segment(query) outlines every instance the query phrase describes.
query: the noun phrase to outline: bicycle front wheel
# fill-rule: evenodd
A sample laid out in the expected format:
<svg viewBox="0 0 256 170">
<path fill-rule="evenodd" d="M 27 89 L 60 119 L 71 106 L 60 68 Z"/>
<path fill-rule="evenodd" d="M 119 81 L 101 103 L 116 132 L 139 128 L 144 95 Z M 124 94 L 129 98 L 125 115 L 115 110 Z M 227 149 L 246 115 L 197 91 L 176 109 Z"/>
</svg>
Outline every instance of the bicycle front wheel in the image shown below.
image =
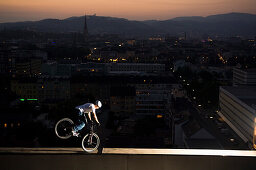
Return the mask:
<svg viewBox="0 0 256 170">
<path fill-rule="evenodd" d="M 100 144 L 100 140 L 97 134 L 93 133 L 92 134 L 88 133 L 90 134 L 86 134 L 82 140 L 82 147 L 84 151 L 90 153 L 96 150 L 96 148 L 97 150 Z"/>
<path fill-rule="evenodd" d="M 64 118 L 60 120 L 56 123 L 55 128 L 55 132 L 58 137 L 62 139 L 67 139 L 71 137 L 72 135 L 72 127 L 74 126 L 74 122 L 70 119 L 68 118 Z"/>
</svg>

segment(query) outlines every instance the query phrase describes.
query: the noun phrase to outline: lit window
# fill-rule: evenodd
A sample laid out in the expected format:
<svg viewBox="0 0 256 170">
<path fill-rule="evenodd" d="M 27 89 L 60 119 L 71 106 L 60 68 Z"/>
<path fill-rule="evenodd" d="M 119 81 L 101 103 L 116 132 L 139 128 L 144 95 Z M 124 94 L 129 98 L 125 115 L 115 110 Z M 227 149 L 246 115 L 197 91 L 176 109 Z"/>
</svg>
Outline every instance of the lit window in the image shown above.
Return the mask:
<svg viewBox="0 0 256 170">
<path fill-rule="evenodd" d="M 7 123 L 5 123 L 4 126 L 4 128 L 7 128 Z"/>
<path fill-rule="evenodd" d="M 162 118 L 164 116 L 160 115 L 157 115 L 157 118 Z"/>
</svg>

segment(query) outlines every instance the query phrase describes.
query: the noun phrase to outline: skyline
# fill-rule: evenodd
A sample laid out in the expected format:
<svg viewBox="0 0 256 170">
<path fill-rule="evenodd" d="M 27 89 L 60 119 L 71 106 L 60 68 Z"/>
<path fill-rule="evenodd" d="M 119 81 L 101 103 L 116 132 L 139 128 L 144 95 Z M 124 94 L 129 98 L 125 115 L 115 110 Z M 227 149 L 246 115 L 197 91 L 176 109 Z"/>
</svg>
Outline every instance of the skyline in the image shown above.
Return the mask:
<svg viewBox="0 0 256 170">
<path fill-rule="evenodd" d="M 82 16 L 86 13 L 87 15 L 108 16 L 122 18 L 126 18 L 130 20 L 160 20 L 171 19 L 176 17 L 191 16 L 203 16 L 203 17 L 211 15 L 236 12 L 256 14 L 256 0 L 217 0 L 209 0 L 206 2 L 203 0 L 184 0 L 180 1 L 176 0 L 171 1 L 163 0 L 141 0 L 140 1 L 130 0 L 126 1 L 116 0 L 105 1 L 101 0 L 88 1 L 76 0 L 71 1 L 63 0 L 56 0 L 53 2 L 49 0 L 40 1 L 38 0 L 0 0 L 0 23 L 7 22 L 30 21 L 34 21 L 49 18 L 64 19 L 73 16 Z"/>
</svg>

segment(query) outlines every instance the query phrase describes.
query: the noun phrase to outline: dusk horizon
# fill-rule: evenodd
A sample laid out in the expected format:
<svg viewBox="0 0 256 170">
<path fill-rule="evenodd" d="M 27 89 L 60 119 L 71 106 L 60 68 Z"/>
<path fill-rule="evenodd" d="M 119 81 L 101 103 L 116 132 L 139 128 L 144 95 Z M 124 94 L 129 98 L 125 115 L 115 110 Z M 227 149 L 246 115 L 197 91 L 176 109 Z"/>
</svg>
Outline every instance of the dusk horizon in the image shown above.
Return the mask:
<svg viewBox="0 0 256 170">
<path fill-rule="evenodd" d="M 52 170 L 60 169 L 131 170 L 165 170 L 169 169 L 184 170 L 224 170 L 228 169 L 241 170 L 255 170 L 256 146 L 256 0 L 100 0 L 0 0 L 0 158 L 1 170 L 23 169 Z"/>
<path fill-rule="evenodd" d="M 205 18 L 211 16 L 219 15 L 236 14 L 243 14 L 256 15 L 256 13 L 242 12 L 228 12 L 224 13 L 219 13 L 208 15 L 183 15 L 172 17 L 167 18 L 163 19 L 156 19 L 152 18 L 144 19 L 132 19 L 125 17 L 118 16 L 102 15 L 93 14 L 89 14 L 85 13 L 84 15 L 77 15 L 62 17 L 55 17 L 53 16 L 35 19 L 27 19 L 21 20 L 9 21 L 1 20 L 4 18 L 0 18 L 0 23 L 8 23 L 25 22 L 31 22 L 45 20 L 50 19 L 63 20 L 71 18 L 81 17 L 85 15 L 89 17 L 89 16 L 106 17 L 122 19 L 125 19 L 129 21 L 151 21 L 149 20 L 162 21 L 171 20 L 176 18 L 195 17 L 200 17 Z"/>
<path fill-rule="evenodd" d="M 132 0 L 123 1 L 119 0 L 112 0 L 108 1 L 100 0 L 88 1 L 76 0 L 70 1 L 62 0 L 56 0 L 52 1 L 48 0 L 43 1 L 35 0 L 10 0 L 6 1 L 0 1 L 0 22 L 10 22 L 39 20 L 46 18 L 56 18 L 63 19 L 72 16 L 79 16 L 84 15 L 85 11 L 88 15 L 109 16 L 122 18 L 126 18 L 130 20 L 137 20 L 141 21 L 146 20 L 162 20 L 184 16 L 206 16 L 219 14 L 236 12 L 243 13 L 249 13 L 256 14 L 256 1 L 252 0 L 243 0 L 245 1 L 238 0 L 234 1 L 230 0 L 209 0 L 205 1 L 201 0 L 180 0 L 182 1 L 175 0 L 171 1 L 163 0 L 142 0 L 138 1 Z"/>
</svg>

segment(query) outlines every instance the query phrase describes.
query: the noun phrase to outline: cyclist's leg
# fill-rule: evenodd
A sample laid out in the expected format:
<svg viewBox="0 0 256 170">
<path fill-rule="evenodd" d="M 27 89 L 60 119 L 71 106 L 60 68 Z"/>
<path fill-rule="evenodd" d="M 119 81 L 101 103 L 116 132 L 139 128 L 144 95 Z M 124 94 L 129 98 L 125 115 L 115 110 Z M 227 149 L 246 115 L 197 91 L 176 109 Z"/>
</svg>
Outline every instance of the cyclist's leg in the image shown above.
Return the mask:
<svg viewBox="0 0 256 170">
<path fill-rule="evenodd" d="M 105 139 L 103 133 L 104 135 L 103 128 L 102 127 L 98 127 L 97 130 L 97 132 L 96 132 L 100 139 L 100 144 L 98 150 L 98 154 L 102 154 L 103 148 L 105 145 Z"/>
<path fill-rule="evenodd" d="M 83 114 L 83 113 L 80 109 L 78 113 L 77 112 L 78 119 L 75 126 L 73 127 L 74 131 L 78 132 L 79 130 L 83 129 L 85 125 L 84 121 L 82 121 L 83 117 L 82 118 Z"/>
<path fill-rule="evenodd" d="M 79 122 L 75 127 L 74 125 L 74 129 L 73 127 L 74 131 L 78 132 L 79 131 L 84 128 L 85 124 L 83 121 L 79 120 Z"/>
</svg>

